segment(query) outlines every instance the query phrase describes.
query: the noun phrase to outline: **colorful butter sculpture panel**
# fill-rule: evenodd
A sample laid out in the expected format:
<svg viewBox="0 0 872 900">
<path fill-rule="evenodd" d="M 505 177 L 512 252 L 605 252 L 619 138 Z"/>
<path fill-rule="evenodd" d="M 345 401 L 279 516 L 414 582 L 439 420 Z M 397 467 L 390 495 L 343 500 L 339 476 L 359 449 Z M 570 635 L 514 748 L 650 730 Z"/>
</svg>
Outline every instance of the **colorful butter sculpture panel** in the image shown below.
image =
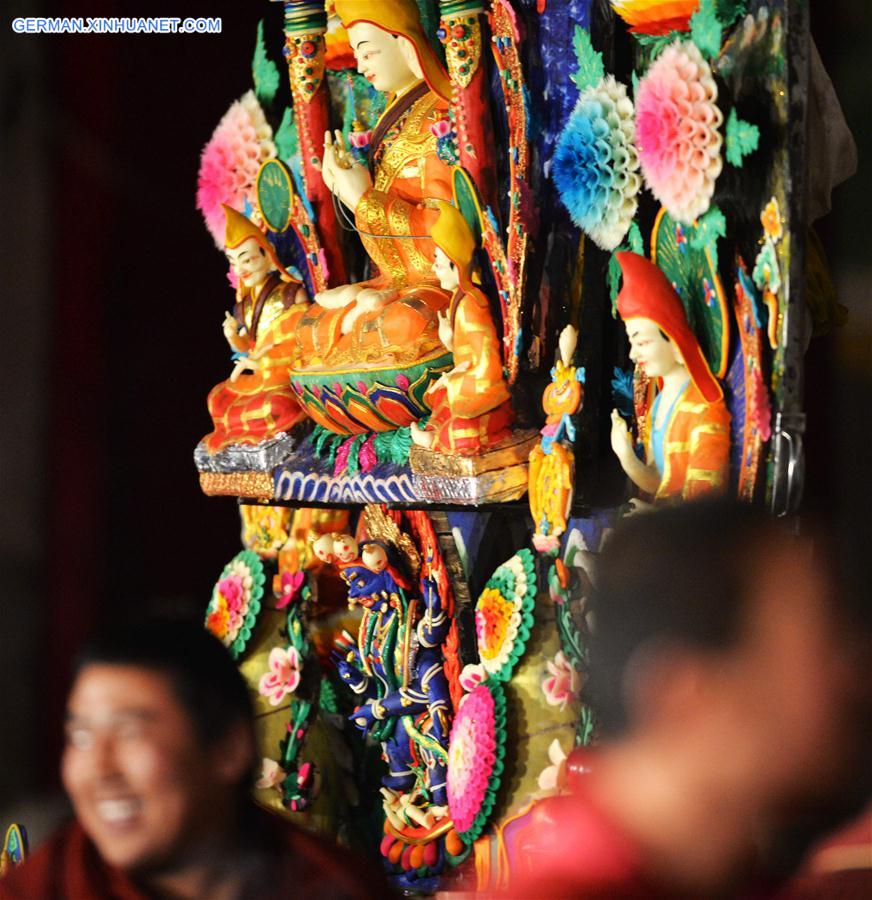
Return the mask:
<svg viewBox="0 0 872 900">
<path fill-rule="evenodd" d="M 496 224 L 499 215 L 479 197 L 495 202 L 496 174 L 487 90 L 481 59 L 484 16 L 467 4 L 447 4 L 441 30 L 460 92 L 452 93 L 452 83 L 424 29 L 427 13 L 412 0 L 345 0 L 331 4 L 355 65 L 386 105 L 367 131 L 359 121 L 366 113 L 355 108 L 350 150 L 342 133 L 330 131 L 324 97 L 330 78 L 327 60 L 330 32 L 321 4 L 291 1 L 285 4 L 286 55 L 293 98 L 292 120 L 273 134 L 257 99 L 268 100 L 257 78 L 265 65 L 262 44 L 255 67 L 256 89 L 228 122 L 223 121 L 204 153 L 198 202 L 214 235 L 222 203 L 226 222 L 225 250 L 238 285 L 236 305 L 223 326 L 234 358 L 231 375 L 208 398 L 214 429 L 197 448 L 195 459 L 205 492 L 290 501 L 408 501 L 420 498 L 470 504 L 521 497 L 526 481 L 526 432 L 516 437 L 509 383 L 516 375 L 525 247 L 518 212 L 527 170 L 526 149 L 512 149 L 511 206 L 506 233 Z M 370 277 L 343 285 L 336 277 L 337 232 L 326 228 L 334 220 L 360 239 Z M 515 32 L 499 40 L 499 53 L 511 62 L 511 88 L 521 96 L 523 86 Z M 256 178 L 237 146 L 253 131 L 258 139 Z M 404 438 L 377 439 L 407 429 L 420 453 L 399 457 Z M 514 15 L 507 5 L 493 12 L 498 35 L 508 31 Z M 492 270 L 496 288 L 490 297 L 482 287 L 479 255 Z M 446 460 L 482 457 L 481 465 L 440 464 Z M 508 456 L 513 470 L 507 478 L 491 475 L 504 467 Z M 242 167 L 249 181 L 237 189 L 236 172 Z M 315 125 L 325 125 L 323 144 L 315 142 Z M 339 446 L 322 432 L 343 438 Z"/>
<path fill-rule="evenodd" d="M 588 660 L 586 605 L 597 553 L 616 518 L 640 507 L 727 493 L 753 503 L 772 490 L 773 412 L 790 392 L 787 339 L 797 227 L 788 141 L 791 101 L 786 54 L 793 18 L 785 2 L 613 0 L 609 26 L 591 34 L 592 0 L 334 0 L 284 0 L 285 57 L 293 105 L 275 110 L 278 73 L 259 38 L 254 89 L 231 106 L 204 151 L 197 199 L 210 231 L 229 261 L 236 296 L 222 327 L 232 355 L 230 373 L 208 396 L 212 430 L 194 451 L 203 491 L 264 501 L 241 506 L 242 550 L 222 569 L 206 608 L 206 624 L 238 662 L 255 702 L 261 765 L 256 802 L 379 858 L 399 889 L 427 895 L 453 883 L 466 889 L 501 890 L 526 869 L 525 838 L 541 799 L 564 790 L 567 755 L 595 738 L 596 716 L 585 695 Z M 618 336 L 630 365 L 614 371 L 609 462 L 624 469 L 627 491 L 608 508 L 578 514 L 577 455 L 590 454 L 605 380 L 600 363 Z M 630 30 L 635 71 L 608 71 L 610 28 Z M 530 509 L 477 510 L 527 495 Z"/>
<path fill-rule="evenodd" d="M 205 492 L 293 502 L 416 502 L 478 505 L 522 496 L 534 411 L 517 408 L 517 375 L 540 368 L 567 317 L 578 320 L 583 282 L 595 305 L 606 287 L 616 303 L 622 277 L 619 253 L 647 254 L 672 285 L 731 416 L 753 395 L 755 421 L 791 388 L 783 379 L 791 246 L 788 90 L 786 8 L 784 3 L 613 3 L 616 28 L 626 22 L 638 46 L 635 71 L 607 72 L 586 0 L 555 0 L 536 9 L 504 0 L 487 4 L 428 0 L 351 0 L 325 5 L 311 0 L 285 2 L 285 53 L 293 102 L 274 131 L 266 114 L 277 95 L 262 37 L 254 69 L 256 89 L 232 105 L 204 151 L 197 199 L 216 241 L 221 235 L 237 282 L 235 305 L 224 321 L 234 366 L 208 399 L 213 428 L 194 456 Z M 665 426 L 670 398 L 656 375 L 649 383 L 648 407 L 657 406 L 653 439 L 644 432 L 652 421 L 614 423 L 619 459 L 640 502 L 696 495 L 703 481 L 749 498 L 765 487 L 762 474 L 747 491 L 748 472 L 766 472 L 769 426 L 733 430 L 727 471 L 719 458 L 700 467 L 667 458 L 660 445 L 686 440 Z M 755 321 L 768 338 L 753 368 L 733 364 L 744 351 L 734 268 L 741 257 L 760 300 Z M 581 267 L 601 250 L 611 254 L 606 285 L 591 286 Z M 552 48 L 555 28 L 572 26 L 571 50 Z M 530 99 L 541 94 L 543 120 L 532 131 Z M 647 189 L 661 207 L 654 221 L 638 197 Z M 491 52 L 498 79 L 485 85 L 485 57 Z M 538 52 L 551 68 L 532 72 L 527 59 Z M 686 467 L 701 469 L 695 487 L 685 489 Z M 603 339 L 601 333 L 582 333 L 583 348 Z M 708 411 L 701 428 L 725 426 Z M 630 456 L 661 476 L 645 475 Z M 691 388 L 684 407 L 697 407 Z"/>
</svg>

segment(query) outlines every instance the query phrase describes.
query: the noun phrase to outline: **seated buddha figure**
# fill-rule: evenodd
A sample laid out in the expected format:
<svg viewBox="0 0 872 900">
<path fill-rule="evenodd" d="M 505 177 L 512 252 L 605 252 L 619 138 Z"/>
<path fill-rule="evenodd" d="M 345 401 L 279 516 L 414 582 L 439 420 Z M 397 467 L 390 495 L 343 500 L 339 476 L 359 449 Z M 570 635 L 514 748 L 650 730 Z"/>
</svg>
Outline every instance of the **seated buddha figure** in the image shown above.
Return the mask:
<svg viewBox="0 0 872 900">
<path fill-rule="evenodd" d="M 211 390 L 207 403 L 215 430 L 203 439 L 207 450 L 212 454 L 230 445 L 255 444 L 293 427 L 305 417 L 288 382 L 288 371 L 295 348 L 295 331 L 309 304 L 304 288 L 280 263 L 270 242 L 250 220 L 226 205 L 225 251 L 232 271 L 237 279 L 236 300 L 232 313 L 226 313 L 222 330 L 232 350 L 235 364 L 229 379 Z"/>
<path fill-rule="evenodd" d="M 697 340 L 689 326 L 683 305 L 662 271 L 643 256 L 628 251 L 616 254 L 623 274 L 623 285 L 617 299 L 618 311 L 625 325 L 631 348 L 630 359 L 656 384 L 656 394 L 640 434 L 645 453 L 644 461 L 637 457 L 629 430 L 617 410 L 612 411 L 611 445 L 627 476 L 644 493 L 653 496 L 655 503 L 680 501 L 726 491 L 729 471 L 730 418 L 719 383 L 712 374 Z"/>
<path fill-rule="evenodd" d="M 415 0 L 336 0 L 335 9 L 345 26 L 360 71 L 375 88 L 387 94 L 387 106 L 372 132 L 368 165 L 354 162 L 341 143 L 326 134 L 322 167 L 325 184 L 354 216 L 354 223 L 375 270 L 372 279 L 319 292 L 301 325 L 300 354 L 306 369 L 385 363 L 406 364 L 440 349 L 437 315 L 448 304 L 448 293 L 442 289 L 432 271 L 434 245 L 429 233 L 438 214 L 432 207 L 432 200 L 451 198 L 450 167 L 438 157 L 431 125 L 447 117 L 451 85 L 424 33 Z"/>
<path fill-rule="evenodd" d="M 503 374 L 502 355 L 488 300 L 474 282 L 474 263 L 475 239 L 464 217 L 457 208 L 443 201 L 438 201 L 439 217 L 431 232 L 436 245 L 433 269 L 443 288 L 452 292 L 448 312 L 440 317 L 440 335 L 445 345 L 453 354 L 454 366 L 430 386 L 424 398 L 433 410 L 425 429 L 412 425 L 412 439 L 416 444 L 448 454 L 469 456 L 478 454 L 510 436 L 514 418 L 508 387 Z"/>
</svg>

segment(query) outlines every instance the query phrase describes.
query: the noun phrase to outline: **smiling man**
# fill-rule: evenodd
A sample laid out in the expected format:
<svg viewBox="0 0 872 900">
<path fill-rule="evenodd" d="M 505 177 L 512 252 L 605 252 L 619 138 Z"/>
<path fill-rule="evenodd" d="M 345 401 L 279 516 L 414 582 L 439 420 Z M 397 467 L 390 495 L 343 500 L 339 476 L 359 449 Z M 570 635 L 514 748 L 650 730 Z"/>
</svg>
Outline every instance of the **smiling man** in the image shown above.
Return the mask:
<svg viewBox="0 0 872 900">
<path fill-rule="evenodd" d="M 200 628 L 175 625 L 153 625 L 115 634 L 88 647 L 81 656 L 67 706 L 66 741 L 60 773 L 77 819 L 59 831 L 18 870 L 0 883 L 0 897 L 96 899 L 101 898 L 223 898 L 296 896 L 341 898 L 384 896 L 382 881 L 366 874 L 344 852 L 253 808 L 246 795 L 256 751 L 247 688 L 222 644 Z"/>
</svg>

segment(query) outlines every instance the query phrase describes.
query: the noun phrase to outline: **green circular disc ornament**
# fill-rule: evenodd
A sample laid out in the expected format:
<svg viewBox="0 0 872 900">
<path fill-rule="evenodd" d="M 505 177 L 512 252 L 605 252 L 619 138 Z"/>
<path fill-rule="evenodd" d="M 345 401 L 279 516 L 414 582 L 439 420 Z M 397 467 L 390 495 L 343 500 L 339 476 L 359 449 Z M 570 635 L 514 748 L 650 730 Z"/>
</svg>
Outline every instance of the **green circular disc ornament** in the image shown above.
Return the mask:
<svg viewBox="0 0 872 900">
<path fill-rule="evenodd" d="M 273 232 L 282 233 L 288 228 L 294 203 L 294 191 L 292 175 L 287 167 L 279 159 L 269 159 L 262 164 L 256 179 L 256 193 L 258 205 L 264 221 Z"/>
<path fill-rule="evenodd" d="M 256 553 L 245 549 L 237 554 L 223 570 L 220 578 L 213 588 L 212 597 L 207 607 L 205 624 L 207 629 L 224 643 L 233 659 L 237 660 L 244 653 L 262 607 L 266 577 L 263 563 Z"/>
</svg>

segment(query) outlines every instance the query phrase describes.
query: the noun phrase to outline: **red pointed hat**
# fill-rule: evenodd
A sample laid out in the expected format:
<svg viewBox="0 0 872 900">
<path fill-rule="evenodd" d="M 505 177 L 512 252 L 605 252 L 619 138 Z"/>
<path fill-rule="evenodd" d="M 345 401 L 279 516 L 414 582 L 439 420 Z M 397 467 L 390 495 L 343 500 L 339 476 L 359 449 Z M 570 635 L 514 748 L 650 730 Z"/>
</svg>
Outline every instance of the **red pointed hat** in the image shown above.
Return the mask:
<svg viewBox="0 0 872 900">
<path fill-rule="evenodd" d="M 679 297 L 663 272 L 653 263 L 643 256 L 632 252 L 617 252 L 616 257 L 623 273 L 622 287 L 617 298 L 617 309 L 622 319 L 643 318 L 653 321 L 678 348 L 690 376 L 696 386 L 707 402 L 712 403 L 722 399 L 722 389 L 712 374 L 698 341 L 688 323 L 686 313 Z"/>
</svg>

